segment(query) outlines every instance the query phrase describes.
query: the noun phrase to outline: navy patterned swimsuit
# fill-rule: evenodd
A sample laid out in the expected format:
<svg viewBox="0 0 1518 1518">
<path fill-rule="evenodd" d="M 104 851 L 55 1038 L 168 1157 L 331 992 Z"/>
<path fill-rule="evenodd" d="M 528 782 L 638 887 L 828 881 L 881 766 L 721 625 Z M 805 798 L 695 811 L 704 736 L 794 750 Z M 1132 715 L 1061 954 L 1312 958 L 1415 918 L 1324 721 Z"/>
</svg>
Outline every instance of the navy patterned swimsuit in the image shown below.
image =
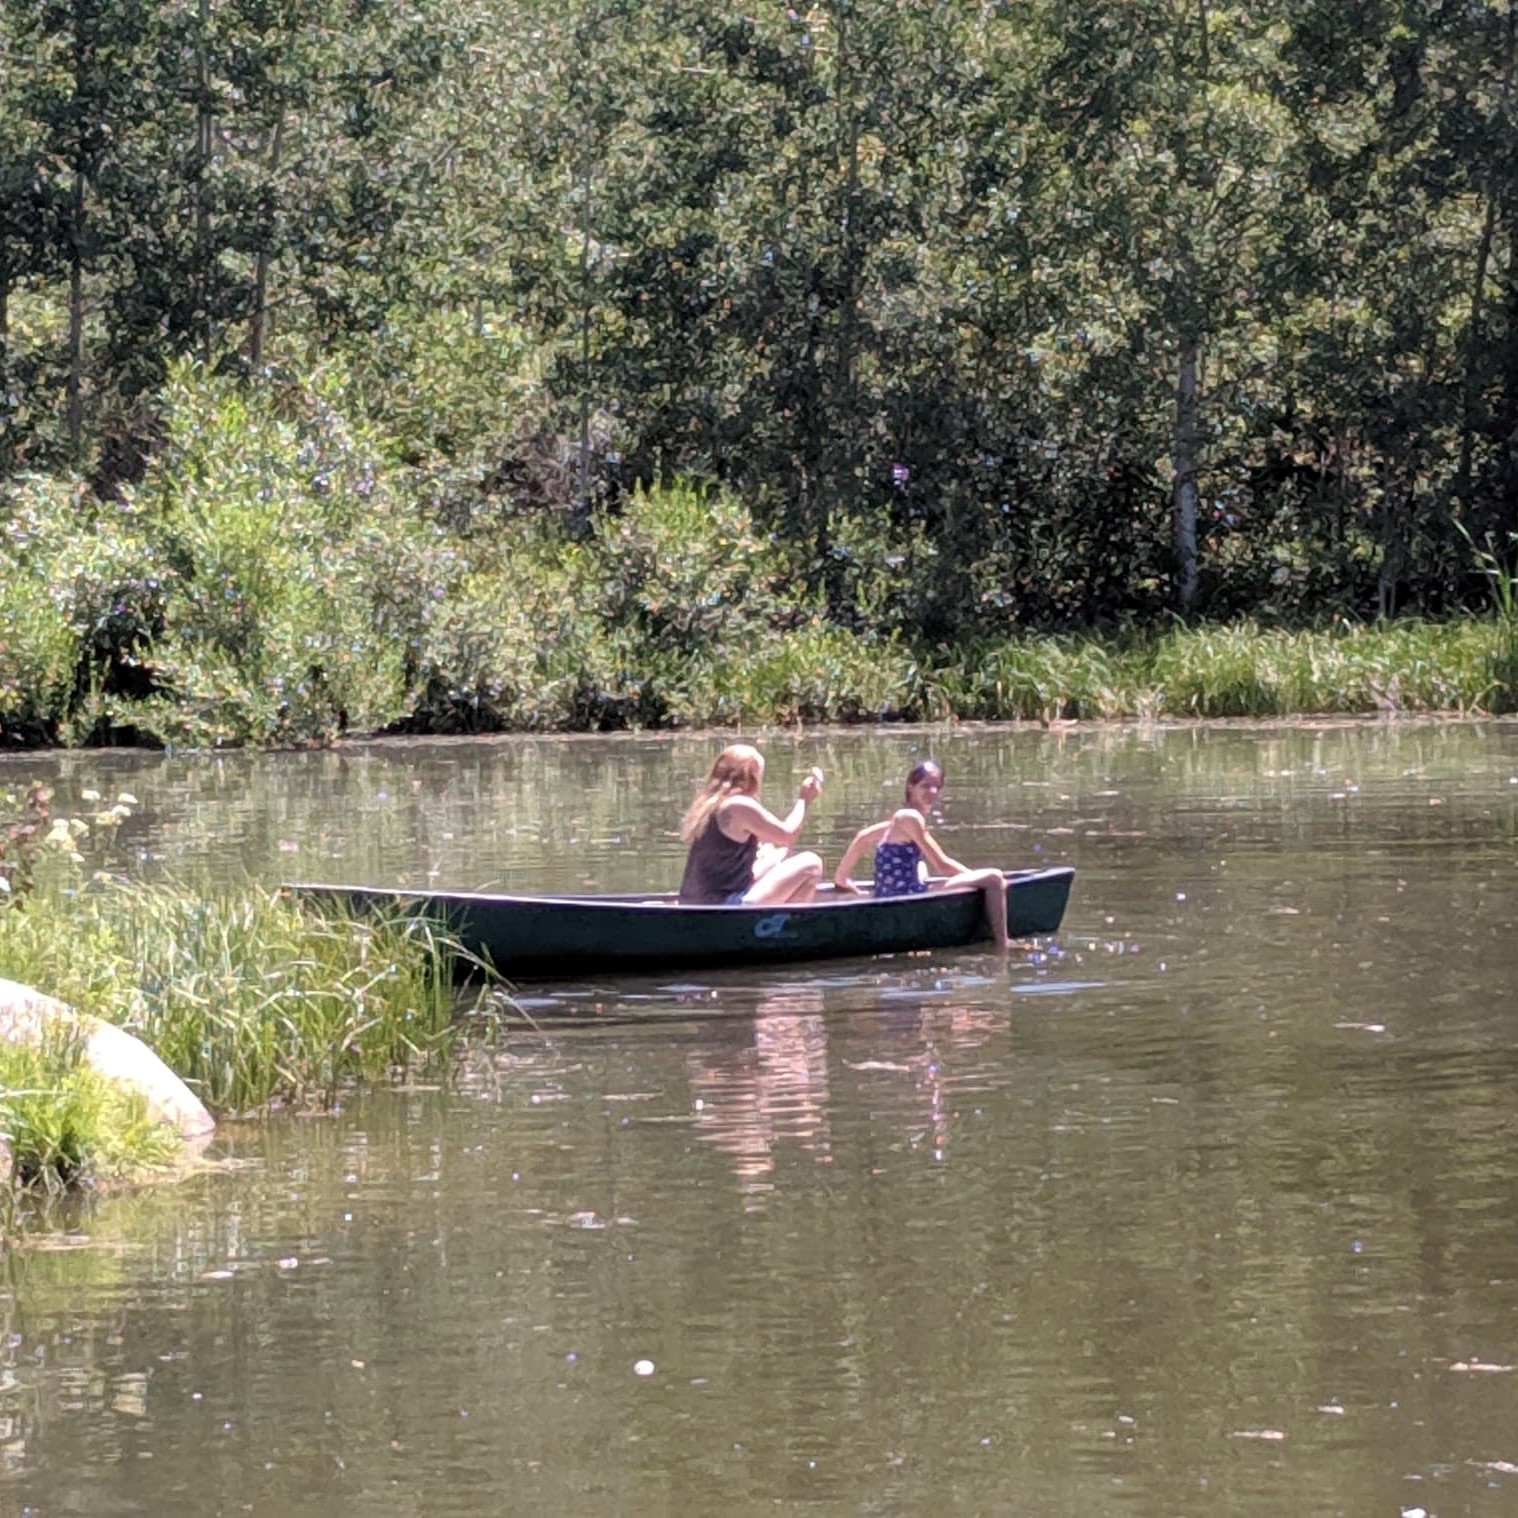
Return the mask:
<svg viewBox="0 0 1518 1518">
<path fill-rule="evenodd" d="M 895 843 L 880 843 L 876 849 L 874 863 L 874 893 L 877 898 L 922 893 L 927 889 L 919 875 L 918 868 L 922 855 L 918 845 L 911 841 Z"/>
</svg>

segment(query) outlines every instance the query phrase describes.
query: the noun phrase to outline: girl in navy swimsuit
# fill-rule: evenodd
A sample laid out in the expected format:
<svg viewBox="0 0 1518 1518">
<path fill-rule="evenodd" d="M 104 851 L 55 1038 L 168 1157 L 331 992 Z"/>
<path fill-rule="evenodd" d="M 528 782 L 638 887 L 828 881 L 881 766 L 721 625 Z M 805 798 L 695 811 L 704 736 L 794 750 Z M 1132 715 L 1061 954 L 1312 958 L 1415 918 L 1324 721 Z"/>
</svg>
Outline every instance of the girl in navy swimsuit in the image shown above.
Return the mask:
<svg viewBox="0 0 1518 1518">
<path fill-rule="evenodd" d="M 943 789 L 943 771 L 937 762 L 928 758 L 915 766 L 907 776 L 903 806 L 888 819 L 860 829 L 845 851 L 835 873 L 835 884 L 840 890 L 859 893 L 860 888 L 849 876 L 850 867 L 869 849 L 875 849 L 873 894 L 877 897 L 914 894 L 931 889 L 976 885 L 983 889 L 987 920 L 998 949 L 1009 947 L 1006 879 L 999 869 L 970 869 L 948 856 L 929 831 L 925 819 Z M 939 880 L 925 881 L 919 866 L 925 861 Z"/>
</svg>

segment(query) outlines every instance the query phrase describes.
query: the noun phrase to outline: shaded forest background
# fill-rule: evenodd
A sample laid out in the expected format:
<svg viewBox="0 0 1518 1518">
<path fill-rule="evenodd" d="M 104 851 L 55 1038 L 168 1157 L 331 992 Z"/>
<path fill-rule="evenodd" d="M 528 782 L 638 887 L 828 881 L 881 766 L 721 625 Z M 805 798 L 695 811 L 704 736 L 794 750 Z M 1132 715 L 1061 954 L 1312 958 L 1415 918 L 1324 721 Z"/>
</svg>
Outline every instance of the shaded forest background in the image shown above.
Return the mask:
<svg viewBox="0 0 1518 1518">
<path fill-rule="evenodd" d="M 808 8 L 683 0 L 0 0 L 0 733 L 26 741 L 283 739 L 361 727 L 607 726 L 775 715 L 1003 714 L 1039 703 L 964 696 L 1009 638 L 1228 624 L 1306 628 L 1392 617 L 1450 618 L 1486 604 L 1518 544 L 1518 0 L 985 0 L 825 0 Z M 741 689 L 725 673 L 739 654 L 762 671 Z"/>
</svg>

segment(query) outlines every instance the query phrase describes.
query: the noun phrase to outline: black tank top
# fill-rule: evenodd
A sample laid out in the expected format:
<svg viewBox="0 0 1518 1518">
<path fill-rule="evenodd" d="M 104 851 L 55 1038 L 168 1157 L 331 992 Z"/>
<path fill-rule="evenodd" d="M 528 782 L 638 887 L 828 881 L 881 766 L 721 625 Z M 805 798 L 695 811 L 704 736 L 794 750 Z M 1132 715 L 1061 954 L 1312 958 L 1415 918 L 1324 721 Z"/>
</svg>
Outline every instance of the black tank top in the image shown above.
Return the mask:
<svg viewBox="0 0 1518 1518">
<path fill-rule="evenodd" d="M 681 904 L 723 904 L 730 896 L 746 891 L 753 883 L 753 871 L 759 840 L 753 836 L 740 843 L 723 834 L 714 815 L 706 828 L 691 845 L 679 893 Z"/>
</svg>

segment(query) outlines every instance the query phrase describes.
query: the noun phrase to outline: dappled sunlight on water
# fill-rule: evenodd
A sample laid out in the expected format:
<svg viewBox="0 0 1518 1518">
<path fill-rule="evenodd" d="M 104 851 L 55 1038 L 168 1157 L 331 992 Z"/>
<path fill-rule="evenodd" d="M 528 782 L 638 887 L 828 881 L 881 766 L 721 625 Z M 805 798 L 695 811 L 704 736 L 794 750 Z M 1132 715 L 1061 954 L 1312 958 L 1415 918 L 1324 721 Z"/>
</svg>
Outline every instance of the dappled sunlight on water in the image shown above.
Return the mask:
<svg viewBox="0 0 1518 1518">
<path fill-rule="evenodd" d="M 816 838 L 829 853 L 894 794 L 906 758 L 932 748 L 949 768 L 940 828 L 969 861 L 1074 863 L 1077 887 L 1058 939 L 1015 947 L 712 975 L 606 977 L 520 987 L 515 1012 L 479 1023 L 452 1079 L 356 1094 L 336 1115 L 232 1126 L 218 1136 L 219 1167 L 174 1188 L 88 1203 L 58 1247 L 12 1257 L 0 1311 L 0 1506 L 47 1512 L 663 1512 L 803 1505 L 826 1512 L 1510 1514 L 1518 1503 L 1518 1199 L 1515 881 L 1518 864 L 1518 726 L 1325 724 L 1320 727 L 790 735 L 766 743 L 777 793 L 811 761 L 830 770 Z M 143 807 L 124 827 L 120 869 L 276 880 L 285 874 L 646 889 L 675 872 L 674 821 L 711 746 L 702 739 L 438 744 L 205 762 L 79 755 L 50 760 L 60 788 L 129 783 Z"/>
</svg>

